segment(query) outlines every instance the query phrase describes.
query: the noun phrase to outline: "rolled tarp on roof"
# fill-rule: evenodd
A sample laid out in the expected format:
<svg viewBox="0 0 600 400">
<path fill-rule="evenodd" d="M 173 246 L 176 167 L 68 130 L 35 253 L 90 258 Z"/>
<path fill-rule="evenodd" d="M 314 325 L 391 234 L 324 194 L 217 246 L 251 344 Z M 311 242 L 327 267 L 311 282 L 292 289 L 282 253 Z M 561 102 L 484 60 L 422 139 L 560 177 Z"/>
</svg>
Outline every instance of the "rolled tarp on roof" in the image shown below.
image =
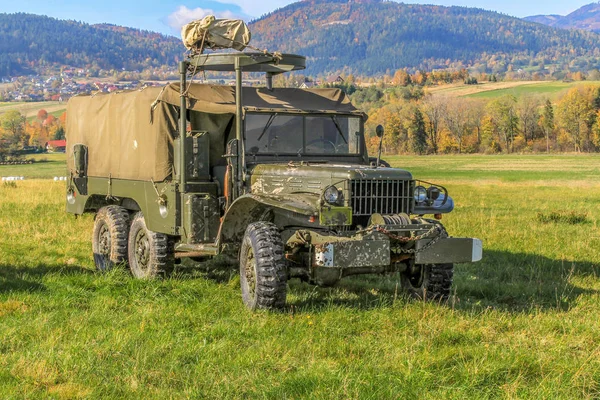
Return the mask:
<svg viewBox="0 0 600 400">
<path fill-rule="evenodd" d="M 265 88 L 249 87 L 243 87 L 242 97 L 243 107 L 250 109 L 287 110 L 299 110 L 317 112 L 330 112 L 351 113 L 358 112 L 343 91 L 335 88 L 315 89 L 276 88 L 271 91 Z M 187 91 L 189 99 L 188 107 L 195 111 L 218 114 L 229 113 L 234 114 L 236 110 L 235 97 L 235 86 L 229 86 L 198 84 L 191 84 Z M 179 83 L 173 83 L 166 86 L 164 91 L 160 95 L 159 100 L 176 106 L 180 104 Z"/>
</svg>

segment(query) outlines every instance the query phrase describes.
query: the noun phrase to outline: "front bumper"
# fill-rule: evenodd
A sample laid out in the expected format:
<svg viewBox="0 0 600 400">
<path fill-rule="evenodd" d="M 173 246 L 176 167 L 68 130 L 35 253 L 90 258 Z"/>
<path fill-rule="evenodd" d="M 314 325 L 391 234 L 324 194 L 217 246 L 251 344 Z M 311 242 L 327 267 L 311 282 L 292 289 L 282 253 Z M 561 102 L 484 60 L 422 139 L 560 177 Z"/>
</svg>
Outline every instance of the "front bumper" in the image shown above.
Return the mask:
<svg viewBox="0 0 600 400">
<path fill-rule="evenodd" d="M 313 268 L 340 268 L 344 269 L 370 267 L 389 266 L 392 262 L 391 240 L 387 239 L 355 240 L 347 240 L 314 245 Z M 413 252 L 405 253 L 404 259 L 414 258 L 415 264 L 431 264 L 476 262 L 482 260 L 482 243 L 480 239 L 472 238 L 440 238 L 430 246 L 431 239 L 423 239 L 415 241 Z"/>
</svg>

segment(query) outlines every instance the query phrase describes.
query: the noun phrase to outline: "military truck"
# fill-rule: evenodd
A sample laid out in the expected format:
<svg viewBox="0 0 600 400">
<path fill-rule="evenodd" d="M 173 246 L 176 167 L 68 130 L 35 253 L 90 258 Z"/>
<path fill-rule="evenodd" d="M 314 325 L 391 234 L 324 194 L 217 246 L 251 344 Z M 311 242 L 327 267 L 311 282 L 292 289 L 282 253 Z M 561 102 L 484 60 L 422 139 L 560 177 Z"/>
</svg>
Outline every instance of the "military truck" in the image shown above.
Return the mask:
<svg viewBox="0 0 600 400">
<path fill-rule="evenodd" d="M 439 220 L 455 206 L 445 187 L 414 179 L 408 171 L 382 166 L 382 160 L 369 157 L 365 143 L 365 115 L 356 109 L 340 89 L 309 89 L 273 88 L 273 75 L 305 69 L 305 58 L 296 54 L 237 53 L 197 54 L 179 64 L 180 82 L 128 92 L 74 97 L 69 101 L 67 127 L 68 177 L 65 208 L 71 214 L 95 213 L 92 237 L 93 257 L 98 270 L 104 271 L 119 265 L 127 265 L 136 278 L 152 278 L 169 272 L 181 257 L 205 260 L 225 252 L 239 261 L 242 298 L 249 309 L 277 309 L 285 306 L 288 279 L 296 278 L 327 287 L 350 275 L 398 272 L 405 292 L 414 297 L 443 300 L 450 295 L 454 263 L 479 261 L 483 249 L 479 239 L 449 237 Z M 236 77 L 235 86 L 193 83 L 189 77 L 204 71 L 233 71 Z M 266 74 L 266 87 L 242 86 L 242 71 Z"/>
</svg>

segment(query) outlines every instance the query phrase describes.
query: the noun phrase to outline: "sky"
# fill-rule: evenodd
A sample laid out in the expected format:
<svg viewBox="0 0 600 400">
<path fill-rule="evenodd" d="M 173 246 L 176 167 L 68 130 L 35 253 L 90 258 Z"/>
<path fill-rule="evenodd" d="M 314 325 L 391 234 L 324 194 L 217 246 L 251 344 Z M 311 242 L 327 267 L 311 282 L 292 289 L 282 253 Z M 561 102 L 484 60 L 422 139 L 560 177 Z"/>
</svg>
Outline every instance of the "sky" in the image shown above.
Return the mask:
<svg viewBox="0 0 600 400">
<path fill-rule="evenodd" d="M 249 21 L 293 2 L 289 0 L 198 0 L 194 1 L 174 0 L 110 0 L 96 1 L 74 0 L 0 0 L 0 13 L 22 12 L 46 15 L 57 18 L 74 20 L 92 24 L 99 23 L 108 23 L 169 34 L 178 36 L 181 26 L 192 20 L 201 18 L 210 13 L 222 18 L 241 18 Z M 491 0 L 409 0 L 404 3 L 437 4 L 447 6 L 454 5 L 487 9 L 518 17 L 542 14 L 554 14 L 565 15 L 594 0 L 528 0 L 507 0 L 501 1 Z"/>
</svg>

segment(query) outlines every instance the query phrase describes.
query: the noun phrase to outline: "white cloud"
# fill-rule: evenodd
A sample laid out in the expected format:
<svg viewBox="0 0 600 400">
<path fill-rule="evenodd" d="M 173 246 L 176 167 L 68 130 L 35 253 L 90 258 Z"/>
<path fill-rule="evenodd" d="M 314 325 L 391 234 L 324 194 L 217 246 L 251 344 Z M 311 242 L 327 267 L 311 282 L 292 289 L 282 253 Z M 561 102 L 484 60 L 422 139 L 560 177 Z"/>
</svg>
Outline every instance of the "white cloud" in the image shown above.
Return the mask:
<svg viewBox="0 0 600 400">
<path fill-rule="evenodd" d="M 237 5 L 241 8 L 244 13 L 258 17 L 262 15 L 270 12 L 275 10 L 275 9 L 279 8 L 298 0 L 264 0 L 260 1 L 252 0 L 225 0 L 224 3 L 228 3 Z"/>
<path fill-rule="evenodd" d="M 167 24 L 176 31 L 179 32 L 184 25 L 195 20 L 201 19 L 208 15 L 214 15 L 218 18 L 238 18 L 234 13 L 228 10 L 220 11 L 215 11 L 211 9 L 206 9 L 200 8 L 190 9 L 185 6 L 179 6 L 174 12 L 167 17 Z"/>
</svg>

